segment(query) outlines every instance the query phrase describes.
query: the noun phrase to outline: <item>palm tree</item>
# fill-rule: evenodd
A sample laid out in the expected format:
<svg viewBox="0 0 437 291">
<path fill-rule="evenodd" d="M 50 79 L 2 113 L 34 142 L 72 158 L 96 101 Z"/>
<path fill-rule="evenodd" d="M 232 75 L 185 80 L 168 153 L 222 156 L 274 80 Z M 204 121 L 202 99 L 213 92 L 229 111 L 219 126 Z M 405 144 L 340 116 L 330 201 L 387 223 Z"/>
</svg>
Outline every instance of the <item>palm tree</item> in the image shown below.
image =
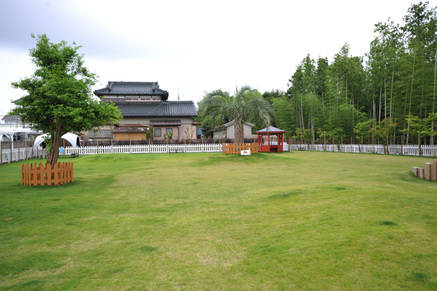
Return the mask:
<svg viewBox="0 0 437 291">
<path fill-rule="evenodd" d="M 230 96 L 230 94 L 219 89 L 206 94 L 201 102 L 203 108 L 206 115 L 215 115 L 230 120 L 234 120 L 235 139 L 234 140 L 235 143 L 244 143 L 244 122 L 253 117 L 258 117 L 268 126 L 273 115 L 273 108 L 267 101 L 263 99 L 258 91 L 254 90 L 248 86 L 244 86 L 239 89 L 237 87 L 234 96 Z"/>
</svg>

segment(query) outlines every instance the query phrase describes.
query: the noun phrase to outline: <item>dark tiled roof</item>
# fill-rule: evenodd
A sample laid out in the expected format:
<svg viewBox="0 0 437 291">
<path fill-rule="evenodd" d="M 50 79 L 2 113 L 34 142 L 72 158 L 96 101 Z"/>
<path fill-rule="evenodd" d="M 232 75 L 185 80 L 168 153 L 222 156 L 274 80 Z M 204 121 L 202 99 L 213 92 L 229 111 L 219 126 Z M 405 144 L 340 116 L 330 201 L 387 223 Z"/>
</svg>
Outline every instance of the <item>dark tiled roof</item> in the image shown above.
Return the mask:
<svg viewBox="0 0 437 291">
<path fill-rule="evenodd" d="M 162 102 L 133 102 L 117 103 L 116 105 L 120 110 L 124 117 L 190 117 L 197 116 L 197 111 L 195 106 L 192 101 L 164 101 Z"/>
<path fill-rule="evenodd" d="M 113 95 L 149 95 L 147 96 L 153 95 L 157 95 L 161 96 L 164 101 L 168 99 L 168 92 L 159 88 L 158 82 L 118 82 L 110 81 L 106 87 L 101 89 L 95 90 L 94 94 L 98 96 Z"/>
</svg>

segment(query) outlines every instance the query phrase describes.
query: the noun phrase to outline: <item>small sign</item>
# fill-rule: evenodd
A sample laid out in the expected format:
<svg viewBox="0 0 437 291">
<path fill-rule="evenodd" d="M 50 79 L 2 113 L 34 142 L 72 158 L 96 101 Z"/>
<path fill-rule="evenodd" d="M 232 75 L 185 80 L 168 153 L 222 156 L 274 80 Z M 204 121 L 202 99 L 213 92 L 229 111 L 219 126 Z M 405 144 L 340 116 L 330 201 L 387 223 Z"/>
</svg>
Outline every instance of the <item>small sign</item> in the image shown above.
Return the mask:
<svg viewBox="0 0 437 291">
<path fill-rule="evenodd" d="M 241 151 L 241 155 L 251 155 L 251 153 L 250 149 L 248 150 L 243 150 Z"/>
</svg>

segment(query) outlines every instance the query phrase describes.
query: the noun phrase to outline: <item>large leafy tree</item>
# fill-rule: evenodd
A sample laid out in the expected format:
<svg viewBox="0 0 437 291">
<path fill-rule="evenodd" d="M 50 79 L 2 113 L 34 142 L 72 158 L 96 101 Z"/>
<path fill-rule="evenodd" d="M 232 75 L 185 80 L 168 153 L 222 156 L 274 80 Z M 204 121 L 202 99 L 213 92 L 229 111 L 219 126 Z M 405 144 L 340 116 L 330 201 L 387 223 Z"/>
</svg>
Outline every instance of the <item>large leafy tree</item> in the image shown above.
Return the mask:
<svg viewBox="0 0 437 291">
<path fill-rule="evenodd" d="M 109 123 L 114 123 L 121 119 L 121 112 L 111 103 L 106 103 L 93 97 L 91 86 L 95 84 L 97 76 L 89 71 L 84 65 L 83 56 L 78 53 L 79 47 L 74 42 L 72 47 L 64 41 L 57 43 L 51 43 L 48 37 L 44 35 L 32 36 L 37 42 L 35 48 L 30 49 L 30 54 L 32 61 L 36 66 L 36 70 L 31 77 L 12 83 L 13 87 L 27 91 L 27 95 L 14 102 L 16 106 L 9 114 L 20 116 L 23 122 L 31 124 L 36 129 L 49 134 L 50 138 L 47 145 L 49 150 L 49 162 L 53 167 L 58 159 L 61 136 L 68 132 L 79 132 L 93 129 Z"/>
<path fill-rule="evenodd" d="M 211 115 L 223 120 L 235 120 L 234 126 L 235 134 L 234 143 L 244 143 L 244 123 L 252 118 L 256 118 L 264 122 L 265 126 L 269 124 L 273 115 L 273 109 L 270 103 L 262 97 L 262 96 L 258 91 L 254 90 L 247 85 L 235 90 L 235 94 L 232 96 L 227 92 L 220 90 L 215 90 L 206 94 L 199 104 L 206 115 Z"/>
</svg>

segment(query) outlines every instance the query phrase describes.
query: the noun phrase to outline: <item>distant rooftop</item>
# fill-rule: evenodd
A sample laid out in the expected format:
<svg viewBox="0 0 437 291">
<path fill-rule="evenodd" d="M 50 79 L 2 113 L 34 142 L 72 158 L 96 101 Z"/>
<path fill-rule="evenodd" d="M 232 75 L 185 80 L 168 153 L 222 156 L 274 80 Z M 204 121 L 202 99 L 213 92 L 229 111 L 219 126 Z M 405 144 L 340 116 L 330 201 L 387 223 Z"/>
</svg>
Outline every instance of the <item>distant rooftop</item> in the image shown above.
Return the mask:
<svg viewBox="0 0 437 291">
<path fill-rule="evenodd" d="M 166 101 L 168 98 L 168 92 L 159 88 L 158 82 L 132 82 L 114 81 L 110 81 L 106 87 L 101 89 L 95 90 L 94 94 L 98 96 L 119 95 L 123 95 L 127 96 L 131 95 L 146 96 L 161 96 L 162 101 Z"/>
<path fill-rule="evenodd" d="M 9 115 L 5 115 L 1 120 L 5 123 L 17 124 L 21 124 L 21 120 L 19 116 L 18 115 L 14 115 L 10 116 Z"/>
</svg>

